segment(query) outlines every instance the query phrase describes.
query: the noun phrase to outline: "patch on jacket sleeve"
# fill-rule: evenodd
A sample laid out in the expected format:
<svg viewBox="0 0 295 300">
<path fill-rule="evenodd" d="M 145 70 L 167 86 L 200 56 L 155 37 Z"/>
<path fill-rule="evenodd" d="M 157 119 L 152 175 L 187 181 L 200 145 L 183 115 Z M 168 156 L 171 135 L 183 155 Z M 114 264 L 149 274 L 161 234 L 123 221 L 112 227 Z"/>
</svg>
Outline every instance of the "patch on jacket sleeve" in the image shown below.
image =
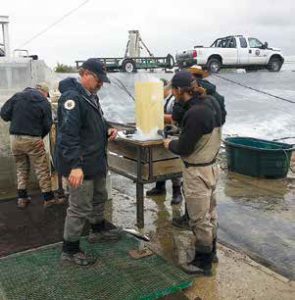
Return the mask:
<svg viewBox="0 0 295 300">
<path fill-rule="evenodd" d="M 74 109 L 76 104 L 74 100 L 68 99 L 70 100 L 67 100 L 64 104 L 65 109 L 70 110 Z"/>
</svg>

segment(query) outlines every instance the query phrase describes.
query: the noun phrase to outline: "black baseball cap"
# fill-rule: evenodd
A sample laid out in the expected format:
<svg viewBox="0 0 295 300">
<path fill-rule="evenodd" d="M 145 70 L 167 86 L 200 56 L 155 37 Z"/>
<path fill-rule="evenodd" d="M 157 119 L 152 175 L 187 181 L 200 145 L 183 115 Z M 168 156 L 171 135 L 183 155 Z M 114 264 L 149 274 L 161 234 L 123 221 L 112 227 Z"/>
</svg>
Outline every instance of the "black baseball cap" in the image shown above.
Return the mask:
<svg viewBox="0 0 295 300">
<path fill-rule="evenodd" d="M 191 73 L 186 71 L 181 71 L 177 73 L 173 76 L 173 77 L 171 81 L 171 86 L 174 88 L 182 88 L 191 87 L 192 84 L 195 80 Z"/>
<path fill-rule="evenodd" d="M 106 74 L 106 69 L 104 65 L 99 59 L 95 58 L 89 58 L 89 59 L 84 62 L 83 61 L 82 68 L 88 70 L 93 73 L 102 81 L 108 83 L 110 83 L 110 81 Z"/>
</svg>

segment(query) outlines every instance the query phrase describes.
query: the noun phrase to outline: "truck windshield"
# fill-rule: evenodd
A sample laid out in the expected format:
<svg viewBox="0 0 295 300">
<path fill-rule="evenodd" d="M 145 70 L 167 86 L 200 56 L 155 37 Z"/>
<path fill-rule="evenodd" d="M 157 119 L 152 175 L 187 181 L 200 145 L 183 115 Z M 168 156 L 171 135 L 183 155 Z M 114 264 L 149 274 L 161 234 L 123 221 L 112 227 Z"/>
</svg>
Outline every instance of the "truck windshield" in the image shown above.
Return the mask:
<svg viewBox="0 0 295 300">
<path fill-rule="evenodd" d="M 250 48 L 261 48 L 263 45 L 262 41 L 261 43 L 257 38 L 248 38 Z"/>
</svg>

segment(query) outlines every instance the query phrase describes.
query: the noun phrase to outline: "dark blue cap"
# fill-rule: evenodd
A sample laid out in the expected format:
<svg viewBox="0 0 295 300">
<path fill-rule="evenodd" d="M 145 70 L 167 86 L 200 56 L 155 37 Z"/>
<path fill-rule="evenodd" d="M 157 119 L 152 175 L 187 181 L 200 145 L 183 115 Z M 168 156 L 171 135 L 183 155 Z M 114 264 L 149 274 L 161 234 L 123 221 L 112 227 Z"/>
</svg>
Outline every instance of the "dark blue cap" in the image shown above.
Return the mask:
<svg viewBox="0 0 295 300">
<path fill-rule="evenodd" d="M 86 69 L 95 74 L 101 81 L 105 82 L 110 83 L 110 81 L 106 74 L 106 69 L 104 65 L 99 59 L 95 58 L 89 58 L 89 59 L 84 62 L 83 61 L 82 68 L 85 69 Z"/>
<path fill-rule="evenodd" d="M 190 73 L 186 71 L 181 71 L 177 73 L 172 77 L 171 84 L 173 88 L 180 88 L 191 87 L 193 82 L 195 81 L 195 80 L 191 73 Z"/>
</svg>

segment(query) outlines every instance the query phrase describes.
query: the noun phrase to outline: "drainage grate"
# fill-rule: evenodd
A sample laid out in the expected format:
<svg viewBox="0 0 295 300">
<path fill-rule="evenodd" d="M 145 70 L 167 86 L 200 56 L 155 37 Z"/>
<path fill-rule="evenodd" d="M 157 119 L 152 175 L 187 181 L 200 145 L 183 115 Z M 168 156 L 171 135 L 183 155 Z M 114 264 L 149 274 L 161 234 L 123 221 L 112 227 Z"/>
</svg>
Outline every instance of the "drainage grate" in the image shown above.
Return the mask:
<svg viewBox="0 0 295 300">
<path fill-rule="evenodd" d="M 71 265 L 63 266 L 59 264 L 61 248 L 60 244 L 51 245 L 28 252 L 14 254 L 0 260 L 0 298 L 12 300 L 17 300 L 74 299 L 89 300 L 96 299 L 111 300 L 136 299 L 157 299 L 163 296 L 177 292 L 191 285 L 191 277 L 187 275 L 177 268 L 156 255 L 137 260 L 129 258 L 128 250 L 138 248 L 138 241 L 127 235 L 116 243 L 102 243 L 90 245 L 83 239 L 82 247 L 88 253 L 94 255 L 98 258 L 97 262 L 89 267 L 82 267 Z"/>
</svg>

